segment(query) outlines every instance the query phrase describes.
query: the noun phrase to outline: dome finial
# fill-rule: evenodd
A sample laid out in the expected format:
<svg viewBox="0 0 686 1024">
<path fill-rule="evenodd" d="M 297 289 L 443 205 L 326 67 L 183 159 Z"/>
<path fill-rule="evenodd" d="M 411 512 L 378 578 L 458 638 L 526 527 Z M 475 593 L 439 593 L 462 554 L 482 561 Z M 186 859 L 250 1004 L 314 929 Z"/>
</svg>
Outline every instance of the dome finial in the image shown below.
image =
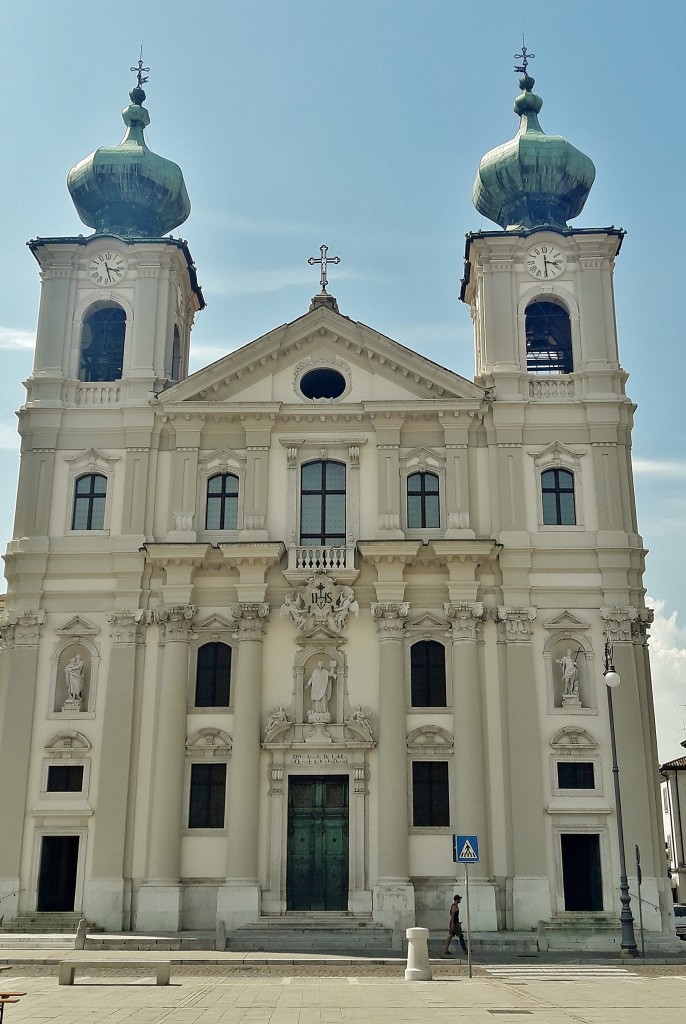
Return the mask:
<svg viewBox="0 0 686 1024">
<path fill-rule="evenodd" d="M 523 34 L 522 39 L 522 52 L 514 55 L 514 59 L 522 63 L 515 66 L 514 71 L 522 75 L 519 84 L 523 91 L 530 91 L 533 87 L 536 81 L 529 75 L 527 70 L 529 59 L 535 59 L 535 54 L 527 52 Z"/>
<path fill-rule="evenodd" d="M 141 44 L 139 60 L 137 66 L 131 66 L 130 71 L 137 73 L 137 85 L 129 94 L 132 102 L 138 105 L 142 105 L 146 98 L 146 94 L 142 87 L 148 80 L 148 74 L 151 68 L 143 66 L 142 52 L 143 48 Z"/>
</svg>

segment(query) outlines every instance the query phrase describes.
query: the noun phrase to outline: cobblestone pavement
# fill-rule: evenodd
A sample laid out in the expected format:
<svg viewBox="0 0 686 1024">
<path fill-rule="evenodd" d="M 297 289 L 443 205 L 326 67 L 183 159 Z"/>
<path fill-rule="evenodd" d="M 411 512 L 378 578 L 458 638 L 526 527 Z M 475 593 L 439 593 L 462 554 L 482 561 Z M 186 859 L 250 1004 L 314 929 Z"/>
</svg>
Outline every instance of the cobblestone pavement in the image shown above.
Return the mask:
<svg viewBox="0 0 686 1024">
<path fill-rule="evenodd" d="M 286 1024 L 404 1024 L 478 1024 L 522 1018 L 537 1024 L 683 1024 L 686 1017 L 686 967 L 666 965 L 604 965 L 600 977 L 586 976 L 579 965 L 567 965 L 552 985 L 542 965 L 527 965 L 513 977 L 490 973 L 488 965 L 475 965 L 473 980 L 462 965 L 436 966 L 432 983 L 405 983 L 402 965 L 341 965 L 225 967 L 180 964 L 172 968 L 172 985 L 156 987 L 153 976 L 144 969 L 91 969 L 78 976 L 75 986 L 57 986 L 56 966 L 16 966 L 2 975 L 1 988 L 28 992 L 19 1003 L 7 1006 L 4 1024 Z"/>
</svg>

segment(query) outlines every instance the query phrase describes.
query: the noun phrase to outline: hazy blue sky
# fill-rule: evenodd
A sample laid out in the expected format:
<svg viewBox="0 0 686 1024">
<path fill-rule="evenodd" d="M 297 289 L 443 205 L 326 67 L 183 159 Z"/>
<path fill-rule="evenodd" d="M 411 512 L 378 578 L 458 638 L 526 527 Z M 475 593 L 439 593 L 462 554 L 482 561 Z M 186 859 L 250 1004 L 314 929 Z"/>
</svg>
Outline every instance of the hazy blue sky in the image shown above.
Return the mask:
<svg viewBox="0 0 686 1024">
<path fill-rule="evenodd" d="M 530 66 L 544 104 L 540 120 L 546 132 L 563 134 L 596 162 L 597 180 L 577 226 L 622 226 L 628 231 L 615 273 L 621 362 L 631 376 L 627 390 L 639 406 L 633 443 L 641 530 L 649 549 L 647 587 L 659 608 L 653 636 L 653 668 L 662 760 L 678 756 L 686 719 L 685 553 L 682 536 L 686 515 L 686 430 L 681 406 L 686 289 L 683 284 L 684 93 L 682 75 L 685 9 L 679 2 L 596 0 L 531 5 L 492 0 L 477 4 L 454 0 L 151 0 L 134 6 L 34 0 L 6 6 L 1 43 L 5 133 L 0 151 L 0 179 L 3 183 L 0 318 L 0 463 L 4 500 L 0 508 L 0 548 L 10 536 L 18 451 L 13 413 L 24 397 L 20 381 L 30 373 L 39 291 L 37 265 L 23 243 L 30 237 L 90 233 L 77 218 L 64 184 L 68 168 L 99 145 L 117 143 L 141 42 L 150 72 L 146 104 L 151 114 L 148 145 L 181 164 L 194 210 L 180 231 L 190 245 L 208 304 L 193 332 L 192 369 L 305 312 L 319 280 L 306 261 L 324 241 L 343 261 L 329 276 L 342 311 L 463 374 L 474 375 L 469 311 L 457 301 L 466 231 L 494 227 L 473 210 L 471 189 L 479 158 L 517 130 L 511 104 L 518 90 L 512 68 L 524 34 L 535 59 Z"/>
</svg>

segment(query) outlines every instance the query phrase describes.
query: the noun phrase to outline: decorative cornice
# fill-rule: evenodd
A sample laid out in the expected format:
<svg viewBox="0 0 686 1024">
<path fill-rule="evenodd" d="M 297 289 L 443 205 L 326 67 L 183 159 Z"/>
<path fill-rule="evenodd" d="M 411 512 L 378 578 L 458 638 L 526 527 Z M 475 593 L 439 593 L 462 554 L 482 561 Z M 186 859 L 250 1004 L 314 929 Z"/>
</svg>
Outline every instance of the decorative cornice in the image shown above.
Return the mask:
<svg viewBox="0 0 686 1024">
<path fill-rule="evenodd" d="M 179 605 L 156 611 L 154 617 L 160 628 L 160 641 L 163 645 L 168 642 L 190 642 L 193 636 L 193 621 L 196 609 L 191 605 Z"/>
<path fill-rule="evenodd" d="M 601 618 L 606 622 L 605 630 L 606 636 L 612 643 L 621 642 L 631 642 L 633 625 L 638 618 L 638 609 L 632 606 L 623 607 L 619 606 L 605 606 L 600 609 Z"/>
<path fill-rule="evenodd" d="M 454 641 L 465 640 L 475 641 L 479 639 L 479 630 L 484 618 L 484 605 L 480 602 L 448 602 L 443 605 L 444 611 L 451 621 L 451 636 Z"/>
<path fill-rule="evenodd" d="M 380 639 L 402 639 L 404 632 L 405 620 L 409 614 L 410 606 L 409 602 L 384 601 L 371 603 L 371 614 L 377 625 L 377 633 Z"/>
<path fill-rule="evenodd" d="M 267 603 L 259 603 L 245 602 L 232 605 L 230 609 L 231 614 L 236 621 L 236 629 L 233 636 L 240 641 L 261 641 L 265 631 L 271 606 Z"/>
<path fill-rule="evenodd" d="M 536 609 L 529 607 L 514 606 L 510 607 L 499 606 L 497 612 L 498 620 L 504 624 L 505 640 L 509 643 L 516 643 L 531 642 L 531 624 L 536 617 Z"/>
</svg>

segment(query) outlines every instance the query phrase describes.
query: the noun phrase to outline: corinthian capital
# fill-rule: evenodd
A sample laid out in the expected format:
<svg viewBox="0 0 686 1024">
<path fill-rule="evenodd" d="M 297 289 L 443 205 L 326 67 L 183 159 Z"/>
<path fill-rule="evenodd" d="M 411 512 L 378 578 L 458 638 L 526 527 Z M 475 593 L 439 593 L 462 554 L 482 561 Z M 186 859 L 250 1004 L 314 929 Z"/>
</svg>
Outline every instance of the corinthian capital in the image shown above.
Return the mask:
<svg viewBox="0 0 686 1024">
<path fill-rule="evenodd" d="M 246 640 L 261 641 L 265 631 L 270 609 L 269 603 L 254 603 L 244 602 L 235 604 L 230 609 L 232 617 L 236 620 L 236 629 L 234 636 L 240 641 Z"/>
<path fill-rule="evenodd" d="M 519 642 L 529 642 L 531 638 L 531 624 L 536 616 L 536 609 L 518 606 L 506 607 L 500 606 L 498 610 L 498 619 L 504 625 L 505 639 L 508 643 Z"/>
<path fill-rule="evenodd" d="M 638 617 L 638 610 L 634 607 L 607 606 L 600 609 L 600 614 L 605 623 L 606 636 L 612 643 L 632 640 L 632 627 Z"/>
<path fill-rule="evenodd" d="M 123 644 L 140 643 L 144 637 L 144 628 L 149 620 L 149 613 L 140 609 L 133 611 L 116 611 L 108 614 L 107 618 L 111 625 L 111 636 L 114 644 Z"/>
<path fill-rule="evenodd" d="M 479 629 L 484 617 L 484 605 L 479 602 L 449 602 L 444 604 L 444 611 L 451 622 L 451 635 L 453 640 L 466 640 L 477 641 L 479 634 Z"/>
<path fill-rule="evenodd" d="M 42 611 L 28 611 L 14 614 L 12 618 L 14 626 L 14 646 L 37 646 L 40 636 L 40 628 L 45 619 L 45 613 Z"/>
<path fill-rule="evenodd" d="M 195 613 L 195 607 L 191 605 L 179 605 L 155 611 L 155 620 L 160 627 L 160 638 L 162 643 L 173 641 L 189 642 L 192 638 L 193 632 L 193 621 Z"/>
<path fill-rule="evenodd" d="M 376 620 L 378 636 L 382 639 L 402 639 L 405 623 L 405 619 L 409 613 L 410 606 L 408 602 L 401 602 L 385 601 L 371 604 L 372 617 Z"/>
</svg>

